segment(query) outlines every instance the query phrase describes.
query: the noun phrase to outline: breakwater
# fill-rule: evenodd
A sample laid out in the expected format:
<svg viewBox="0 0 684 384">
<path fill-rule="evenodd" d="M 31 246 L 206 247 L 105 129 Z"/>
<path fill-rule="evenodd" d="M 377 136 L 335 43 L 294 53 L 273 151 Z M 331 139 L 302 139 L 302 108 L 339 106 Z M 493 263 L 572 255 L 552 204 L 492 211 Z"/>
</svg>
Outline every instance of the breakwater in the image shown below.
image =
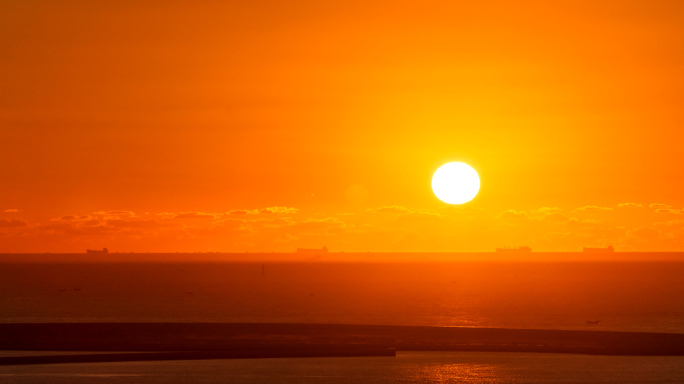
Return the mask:
<svg viewBox="0 0 684 384">
<path fill-rule="evenodd" d="M 605 355 L 643 355 L 660 356 L 684 355 L 684 334 L 558 330 L 446 327 L 316 324 L 219 323 L 17 323 L 13 324 L 0 324 L 0 350 L 53 351 L 128 352 L 82 355 L 1 357 L 0 364 L 34 364 L 76 362 L 240 358 L 293 357 L 394 356 L 396 350 L 445 351 L 477 351 L 571 353 Z"/>
</svg>

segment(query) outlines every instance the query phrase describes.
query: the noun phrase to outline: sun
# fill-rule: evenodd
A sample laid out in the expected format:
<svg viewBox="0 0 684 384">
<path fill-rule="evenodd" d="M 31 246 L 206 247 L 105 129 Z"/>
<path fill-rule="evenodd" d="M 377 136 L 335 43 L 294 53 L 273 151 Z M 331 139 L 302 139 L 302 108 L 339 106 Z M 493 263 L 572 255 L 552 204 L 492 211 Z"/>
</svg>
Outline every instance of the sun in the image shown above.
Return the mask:
<svg viewBox="0 0 684 384">
<path fill-rule="evenodd" d="M 442 165 L 434 174 L 432 180 L 432 189 L 436 196 L 442 201 L 449 204 L 463 204 L 473 199 L 478 193 L 480 186 L 480 180 L 478 174 L 473 168 L 466 164 L 461 162 L 453 162 Z"/>
</svg>

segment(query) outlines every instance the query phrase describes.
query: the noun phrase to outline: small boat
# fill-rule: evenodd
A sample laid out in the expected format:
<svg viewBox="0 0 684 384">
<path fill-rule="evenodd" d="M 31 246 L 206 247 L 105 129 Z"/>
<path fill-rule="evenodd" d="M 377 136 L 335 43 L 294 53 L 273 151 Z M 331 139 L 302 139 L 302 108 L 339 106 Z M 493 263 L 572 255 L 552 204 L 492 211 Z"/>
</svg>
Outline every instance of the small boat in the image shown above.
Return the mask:
<svg viewBox="0 0 684 384">
<path fill-rule="evenodd" d="M 587 324 L 596 325 L 600 325 L 601 323 L 601 321 L 587 321 Z"/>
</svg>

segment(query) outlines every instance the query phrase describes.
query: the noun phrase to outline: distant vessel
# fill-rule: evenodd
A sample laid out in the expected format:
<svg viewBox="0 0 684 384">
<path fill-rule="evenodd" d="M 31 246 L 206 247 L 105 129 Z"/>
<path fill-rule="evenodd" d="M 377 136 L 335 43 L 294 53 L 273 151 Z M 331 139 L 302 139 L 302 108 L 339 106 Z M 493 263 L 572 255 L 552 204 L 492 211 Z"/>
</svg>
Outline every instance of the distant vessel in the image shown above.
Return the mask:
<svg viewBox="0 0 684 384">
<path fill-rule="evenodd" d="M 601 323 L 601 321 L 587 321 L 587 324 L 596 325 L 600 325 Z"/>
<path fill-rule="evenodd" d="M 590 248 L 584 247 L 583 250 L 584 253 L 607 253 L 614 252 L 614 248 L 611 246 L 609 246 L 605 248 Z"/>
<path fill-rule="evenodd" d="M 514 248 L 496 248 L 496 252 L 499 253 L 528 253 L 532 252 L 531 248 L 528 246 L 520 246 L 522 247 Z"/>
<path fill-rule="evenodd" d="M 296 253 L 301 254 L 314 255 L 318 255 L 328 253 L 328 249 L 324 246 L 323 248 L 319 249 L 313 249 L 297 248 Z"/>
<path fill-rule="evenodd" d="M 88 254 L 108 254 L 109 252 L 107 248 L 103 248 L 102 250 L 93 250 L 87 249 L 86 252 Z"/>
</svg>

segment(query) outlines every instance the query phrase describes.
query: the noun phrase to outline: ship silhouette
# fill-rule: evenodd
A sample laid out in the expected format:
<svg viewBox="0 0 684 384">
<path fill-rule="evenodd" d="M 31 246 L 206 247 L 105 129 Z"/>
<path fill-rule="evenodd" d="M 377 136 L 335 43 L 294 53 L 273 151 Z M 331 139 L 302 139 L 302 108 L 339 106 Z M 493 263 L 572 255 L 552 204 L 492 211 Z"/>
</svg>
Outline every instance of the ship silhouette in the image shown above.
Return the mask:
<svg viewBox="0 0 684 384">
<path fill-rule="evenodd" d="M 109 252 L 107 248 L 103 248 L 102 250 L 92 250 L 88 249 L 86 250 L 86 254 L 108 254 Z"/>
<path fill-rule="evenodd" d="M 316 255 L 324 254 L 328 253 L 328 249 L 324 246 L 323 248 L 319 249 L 317 249 L 297 248 L 296 252 L 297 254 Z"/>
</svg>

